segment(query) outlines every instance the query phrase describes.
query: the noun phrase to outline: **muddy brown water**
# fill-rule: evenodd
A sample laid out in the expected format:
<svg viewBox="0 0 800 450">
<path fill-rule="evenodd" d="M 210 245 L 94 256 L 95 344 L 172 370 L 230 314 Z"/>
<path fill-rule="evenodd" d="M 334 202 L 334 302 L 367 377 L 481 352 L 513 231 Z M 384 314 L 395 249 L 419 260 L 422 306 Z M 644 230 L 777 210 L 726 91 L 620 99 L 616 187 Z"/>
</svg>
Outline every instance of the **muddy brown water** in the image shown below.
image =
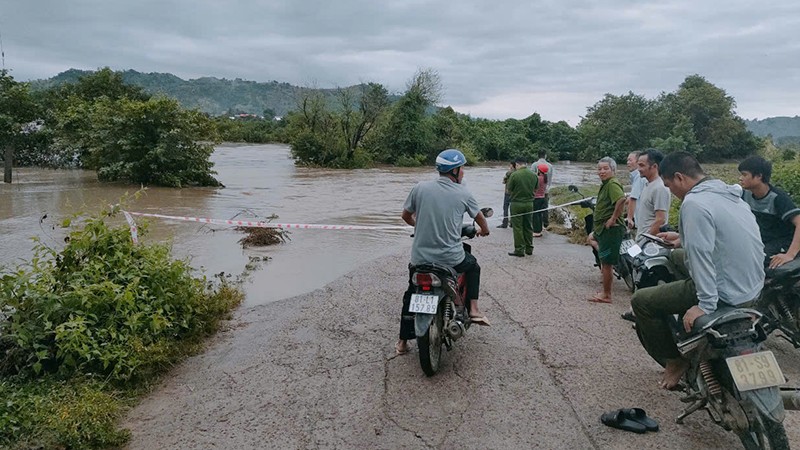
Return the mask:
<svg viewBox="0 0 800 450">
<path fill-rule="evenodd" d="M 255 218 L 278 214 L 280 223 L 383 225 L 404 225 L 399 216 L 407 194 L 416 182 L 437 176 L 431 168 L 385 168 L 358 170 L 337 170 L 296 167 L 286 145 L 221 145 L 212 155 L 217 177 L 226 188 L 148 188 L 144 195 L 127 208 L 132 211 L 169 215 L 229 219 L 233 217 Z M 150 232 L 144 239 L 171 242 L 175 256 L 189 258 L 193 266 L 209 275 L 221 272 L 240 275 L 252 257 L 270 258 L 258 264 L 245 283 L 247 305 L 264 304 L 312 291 L 374 259 L 410 247 L 409 231 L 353 231 L 293 230 L 288 243 L 264 248 L 244 249 L 236 242 L 244 235 L 228 227 L 147 218 Z M 38 237 L 44 244 L 57 248 L 63 245 L 64 231 L 56 225 L 63 219 L 79 212 L 96 211 L 104 204 L 117 203 L 123 195 L 138 190 L 137 186 L 99 183 L 93 171 L 15 168 L 13 184 L 0 184 L 0 224 L 1 248 L 0 266 L 13 267 L 32 257 L 32 237 Z M 468 168 L 464 181 L 482 206 L 493 207 L 497 215 L 489 222 L 496 226 L 502 213 L 503 188 L 501 181 L 506 169 L 504 164 Z M 554 185 L 597 183 L 593 163 L 556 164 Z"/>
</svg>

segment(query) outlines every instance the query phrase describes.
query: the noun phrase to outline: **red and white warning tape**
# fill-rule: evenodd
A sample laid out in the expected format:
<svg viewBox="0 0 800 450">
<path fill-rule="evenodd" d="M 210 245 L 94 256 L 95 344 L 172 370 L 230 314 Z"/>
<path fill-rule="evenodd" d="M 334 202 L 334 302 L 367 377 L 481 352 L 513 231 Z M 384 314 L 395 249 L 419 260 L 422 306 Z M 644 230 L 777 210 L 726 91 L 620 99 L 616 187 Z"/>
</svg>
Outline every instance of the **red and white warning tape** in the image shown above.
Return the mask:
<svg viewBox="0 0 800 450">
<path fill-rule="evenodd" d="M 227 225 L 247 227 L 272 228 L 289 229 L 312 229 L 335 230 L 410 230 L 411 226 L 378 226 L 344 225 L 311 224 L 291 223 L 274 223 L 270 222 L 216 219 L 195 217 L 173 216 L 158 214 L 144 213 L 123 211 L 127 218 L 131 215 L 143 217 L 150 217 L 163 219 L 221 225 Z M 131 224 L 133 233 L 135 225 L 131 219 L 127 221 Z"/>
</svg>

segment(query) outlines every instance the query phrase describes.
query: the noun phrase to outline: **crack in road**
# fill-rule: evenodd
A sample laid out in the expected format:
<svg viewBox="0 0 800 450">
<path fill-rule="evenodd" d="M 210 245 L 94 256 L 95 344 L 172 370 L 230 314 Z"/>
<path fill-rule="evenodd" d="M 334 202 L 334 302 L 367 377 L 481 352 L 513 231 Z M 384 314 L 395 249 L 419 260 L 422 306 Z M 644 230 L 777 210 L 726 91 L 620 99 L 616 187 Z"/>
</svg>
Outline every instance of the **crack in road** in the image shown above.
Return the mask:
<svg viewBox="0 0 800 450">
<path fill-rule="evenodd" d="M 522 322 L 517 320 L 495 296 L 488 292 L 484 295 L 489 297 L 497 306 L 510 322 L 514 324 L 522 330 L 526 338 L 531 344 L 536 353 L 541 364 L 548 369 L 559 370 L 549 362 L 545 352 L 538 341 L 533 334 Z M 547 372 L 562 398 L 569 406 L 574 417 L 580 424 L 583 434 L 596 450 L 601 446 L 596 442 L 577 410 L 575 405 L 567 394 L 566 390 L 561 380 L 551 370 L 547 370 Z"/>
</svg>

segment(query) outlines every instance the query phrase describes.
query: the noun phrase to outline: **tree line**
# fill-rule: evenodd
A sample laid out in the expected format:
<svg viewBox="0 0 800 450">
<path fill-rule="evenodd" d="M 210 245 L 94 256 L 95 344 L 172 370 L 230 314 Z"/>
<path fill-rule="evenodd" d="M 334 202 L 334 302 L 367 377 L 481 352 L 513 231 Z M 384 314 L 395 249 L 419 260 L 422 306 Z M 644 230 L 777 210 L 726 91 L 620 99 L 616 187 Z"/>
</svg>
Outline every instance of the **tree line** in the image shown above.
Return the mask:
<svg viewBox="0 0 800 450">
<path fill-rule="evenodd" d="M 609 94 L 592 106 L 575 128 L 564 122 L 548 122 L 535 113 L 523 119 L 488 120 L 457 113 L 451 107 L 435 108 L 441 86 L 435 70 L 421 70 L 409 81 L 406 91 L 393 103 L 386 101 L 386 88 L 372 82 L 354 96 L 352 92 L 342 93 L 338 104 L 330 105 L 310 94 L 305 96 L 297 110 L 289 114 L 286 134 L 294 155 L 300 163 L 339 167 L 362 167 L 374 162 L 404 165 L 428 164 L 440 150 L 450 147 L 461 148 L 471 162 L 486 160 L 509 160 L 519 156 L 533 157 L 541 149 L 546 149 L 552 159 L 592 161 L 608 155 L 622 162 L 630 151 L 653 146 L 665 152 L 686 151 L 693 153 L 703 162 L 742 158 L 756 152 L 763 142 L 747 130 L 743 120 L 735 114 L 735 99 L 699 75 L 688 76 L 675 92 L 663 93 L 653 100 L 632 92 L 620 96 Z"/>
<path fill-rule="evenodd" d="M 97 171 L 99 179 L 172 186 L 217 185 L 209 158 L 216 142 L 287 142 L 298 164 L 345 168 L 368 167 L 377 163 L 410 166 L 429 164 L 442 149 L 456 147 L 465 152 L 469 162 L 508 160 L 521 156 L 532 158 L 543 148 L 553 160 L 594 161 L 608 155 L 622 162 L 629 151 L 653 146 L 667 153 L 682 150 L 695 154 L 702 161 L 740 159 L 764 149 L 766 142 L 748 131 L 743 120 L 736 115 L 734 98 L 699 75 L 690 75 L 672 92 L 665 92 L 653 99 L 632 92 L 622 95 L 607 94 L 590 108 L 575 128 L 563 121 L 549 123 L 536 112 L 522 119 L 492 120 L 472 117 L 439 105 L 442 89 L 439 73 L 431 69 L 417 70 L 400 94 L 391 94 L 383 84 L 371 82 L 334 90 L 299 89 L 294 109 L 281 118 L 268 108 L 261 117 L 251 114 L 231 119 L 238 111 L 231 110 L 217 118 L 193 109 L 184 109 L 177 100 L 147 93 L 143 88 L 124 82 L 123 74 L 106 68 L 77 77 L 77 81 L 31 90 L 28 83 L 18 83 L 6 71 L 0 72 L 0 138 L 15 150 L 15 164 L 54 167 L 80 167 Z M 782 152 L 781 159 L 792 159 L 795 152 Z"/>
</svg>

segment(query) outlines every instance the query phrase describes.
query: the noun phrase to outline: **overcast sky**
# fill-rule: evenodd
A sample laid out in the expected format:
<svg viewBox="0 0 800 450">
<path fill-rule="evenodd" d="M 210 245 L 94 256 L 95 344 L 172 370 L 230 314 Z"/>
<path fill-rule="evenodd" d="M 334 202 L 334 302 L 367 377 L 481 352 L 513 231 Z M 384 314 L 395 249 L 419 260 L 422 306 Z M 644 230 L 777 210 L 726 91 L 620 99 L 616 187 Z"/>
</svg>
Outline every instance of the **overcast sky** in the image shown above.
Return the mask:
<svg viewBox="0 0 800 450">
<path fill-rule="evenodd" d="M 4 65 L 18 81 L 51 77 L 69 68 L 92 69 L 108 66 L 116 70 L 132 69 L 143 72 L 169 72 L 186 79 L 208 76 L 264 82 L 275 80 L 303 86 L 334 87 L 372 81 L 384 84 L 392 92 L 400 92 L 418 68 L 431 68 L 439 72 L 444 89 L 442 103 L 464 113 L 486 118 L 523 118 L 536 111 L 549 121 L 566 120 L 573 125 L 606 93 L 621 95 L 631 91 L 652 98 L 662 91 L 674 91 L 687 75 L 698 73 L 737 99 L 737 113 L 745 119 L 800 115 L 800 1 L 701 0 L 630 1 L 626 0 L 454 1 L 400 0 L 294 0 L 278 1 L 140 0 L 118 1 L 58 0 L 1 0 L 0 5 L 0 33 L 5 54 Z"/>
</svg>

